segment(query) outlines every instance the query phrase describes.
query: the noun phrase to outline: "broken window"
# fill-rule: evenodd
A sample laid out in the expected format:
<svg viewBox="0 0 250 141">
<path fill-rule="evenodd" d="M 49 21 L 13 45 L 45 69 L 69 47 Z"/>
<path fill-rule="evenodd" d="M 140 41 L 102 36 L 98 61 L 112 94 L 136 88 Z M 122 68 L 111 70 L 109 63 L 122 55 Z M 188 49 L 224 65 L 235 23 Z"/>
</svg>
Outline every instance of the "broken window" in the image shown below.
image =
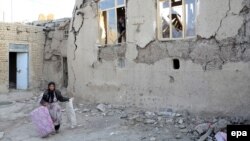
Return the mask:
<svg viewBox="0 0 250 141">
<path fill-rule="evenodd" d="M 64 33 L 63 37 L 64 35 L 64 39 L 68 39 L 69 33 L 69 31 L 67 30 L 65 30 Z"/>
<path fill-rule="evenodd" d="M 196 33 L 195 34 L 196 8 L 196 0 L 158 0 L 158 5 L 159 17 L 158 22 L 159 20 L 159 26 L 158 30 L 159 30 L 158 35 L 160 39 L 179 39 L 183 38 L 194 37 Z"/>
<path fill-rule="evenodd" d="M 125 10 L 125 0 L 101 0 L 99 3 L 99 8 L 100 12 L 99 17 L 99 33 L 100 42 L 102 45 L 109 44 L 114 44 L 121 43 L 126 41 L 126 29 Z"/>
</svg>

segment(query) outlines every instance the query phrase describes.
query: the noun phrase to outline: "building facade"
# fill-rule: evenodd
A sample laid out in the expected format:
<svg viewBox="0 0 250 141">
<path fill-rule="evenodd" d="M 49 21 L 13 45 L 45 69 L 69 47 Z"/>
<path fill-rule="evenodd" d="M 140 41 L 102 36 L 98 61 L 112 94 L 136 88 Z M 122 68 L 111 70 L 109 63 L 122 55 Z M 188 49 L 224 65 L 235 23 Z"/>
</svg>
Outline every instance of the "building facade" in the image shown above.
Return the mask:
<svg viewBox="0 0 250 141">
<path fill-rule="evenodd" d="M 0 92 L 3 93 L 8 92 L 10 88 L 17 89 L 24 89 L 22 90 L 39 88 L 43 77 L 42 73 L 43 67 L 43 55 L 45 36 L 42 28 L 38 27 L 20 24 L 14 23 L 0 23 Z"/>
<path fill-rule="evenodd" d="M 11 89 L 26 90 L 43 89 L 47 87 L 48 82 L 53 81 L 56 83 L 58 88 L 67 87 L 68 83 L 67 53 L 67 46 L 68 32 L 70 20 L 69 18 L 65 18 L 52 21 L 39 22 L 35 22 L 27 24 L 9 23 L 0 23 L 0 93 L 6 93 Z"/>
<path fill-rule="evenodd" d="M 249 117 L 250 89 L 250 16 L 249 12 L 250 4 L 249 0 L 129 0 L 103 0 L 99 1 L 87 0 L 77 0 L 76 2 L 70 29 L 68 51 L 69 81 L 68 92 L 72 93 L 79 100 L 84 100 L 92 102 L 103 102 L 124 105 L 131 105 L 151 109 L 172 108 L 176 110 L 187 110 L 194 112 L 217 113 L 223 115 L 239 115 Z"/>
</svg>

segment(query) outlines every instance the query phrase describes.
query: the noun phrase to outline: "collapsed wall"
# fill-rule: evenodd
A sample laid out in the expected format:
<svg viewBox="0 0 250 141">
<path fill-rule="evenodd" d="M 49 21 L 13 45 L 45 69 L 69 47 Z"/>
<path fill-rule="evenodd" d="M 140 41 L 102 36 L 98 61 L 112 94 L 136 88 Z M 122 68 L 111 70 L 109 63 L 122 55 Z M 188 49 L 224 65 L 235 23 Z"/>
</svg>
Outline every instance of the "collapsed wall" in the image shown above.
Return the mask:
<svg viewBox="0 0 250 141">
<path fill-rule="evenodd" d="M 67 81 L 68 83 L 67 76 L 67 72 L 68 74 L 67 67 L 67 48 L 68 34 L 70 19 L 68 18 L 65 18 L 56 20 L 52 21 L 42 22 L 37 22 L 31 23 L 37 26 L 42 26 L 45 33 L 45 39 L 43 53 L 44 51 L 43 66 L 43 79 L 41 87 L 42 89 L 46 88 L 48 83 L 52 81 L 56 83 L 58 88 L 67 87 Z"/>
<path fill-rule="evenodd" d="M 92 102 L 103 102 L 115 104 L 135 106 L 151 109 L 172 108 L 178 110 L 182 110 L 186 109 L 192 112 L 198 112 L 219 113 L 222 115 L 234 115 L 249 117 L 250 89 L 250 29 L 250 1 L 246 0 L 224 0 L 198 1 L 198 9 L 196 29 L 197 36 L 191 39 L 162 41 L 157 39 L 156 4 L 156 0 L 128 0 L 126 5 L 127 13 L 127 42 L 120 45 L 105 46 L 100 47 L 98 43 L 98 1 L 84 0 L 77 0 L 73 14 L 73 18 L 70 26 L 69 45 L 67 50 L 69 67 L 69 84 L 68 91 L 74 95 L 79 100 L 84 100 Z"/>
</svg>

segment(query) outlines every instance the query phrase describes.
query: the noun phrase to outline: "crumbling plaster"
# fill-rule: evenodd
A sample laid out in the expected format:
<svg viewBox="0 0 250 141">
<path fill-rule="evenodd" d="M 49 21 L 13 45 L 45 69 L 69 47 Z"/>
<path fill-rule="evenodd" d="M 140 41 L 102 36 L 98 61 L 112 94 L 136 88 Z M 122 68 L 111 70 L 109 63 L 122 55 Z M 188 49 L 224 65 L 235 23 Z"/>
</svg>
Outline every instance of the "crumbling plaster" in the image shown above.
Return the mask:
<svg viewBox="0 0 250 141">
<path fill-rule="evenodd" d="M 44 25 L 43 25 L 45 33 L 44 57 L 43 66 L 43 81 L 42 88 L 46 88 L 47 83 L 51 81 L 54 81 L 57 85 L 58 88 L 64 87 L 63 86 L 64 79 L 63 74 L 63 57 L 67 57 L 67 49 L 68 39 L 65 35 L 65 31 L 69 31 L 69 24 L 70 20 L 68 19 L 61 19 L 63 20 L 49 22 Z"/>
<path fill-rule="evenodd" d="M 202 0 L 198 0 L 197 32 L 197 37 L 191 39 L 163 41 L 157 40 L 156 35 L 157 30 L 156 26 L 156 1 L 150 0 L 127 0 L 127 41 L 125 45 L 99 47 L 97 43 L 98 39 L 98 30 L 97 5 L 96 1 L 86 0 L 77 0 L 72 19 L 77 18 L 77 11 L 80 11 L 82 17 L 78 21 L 73 19 L 69 40 L 68 56 L 70 69 L 69 76 L 69 84 L 68 91 L 74 95 L 79 100 L 84 100 L 94 102 L 106 102 L 117 104 L 131 105 L 146 108 L 152 108 L 157 109 L 170 107 L 174 109 L 187 109 L 193 112 L 210 112 L 231 115 L 235 114 L 250 117 L 249 108 L 250 97 L 249 96 L 250 88 L 249 83 L 250 77 L 249 70 L 250 46 L 249 17 L 249 4 L 248 0 L 241 0 L 241 4 L 237 3 L 236 0 L 214 0 L 208 1 Z M 180 60 L 180 70 L 174 70 L 172 59 L 176 58 Z M 74 29 L 79 23 L 83 23 L 78 33 Z M 121 60 L 126 66 L 120 66 Z M 233 8 L 229 5 L 235 4 Z M 77 25 L 73 22 L 79 22 Z M 230 21 L 235 23 L 229 24 Z"/>
</svg>

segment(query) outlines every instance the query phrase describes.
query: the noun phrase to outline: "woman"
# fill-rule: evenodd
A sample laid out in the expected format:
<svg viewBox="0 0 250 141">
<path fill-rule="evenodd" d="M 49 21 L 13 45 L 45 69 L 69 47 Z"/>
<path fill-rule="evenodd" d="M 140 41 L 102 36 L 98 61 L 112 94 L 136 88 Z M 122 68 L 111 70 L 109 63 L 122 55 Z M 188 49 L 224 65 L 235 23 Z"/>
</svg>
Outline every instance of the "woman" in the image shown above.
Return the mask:
<svg viewBox="0 0 250 141">
<path fill-rule="evenodd" d="M 45 91 L 41 100 L 40 104 L 47 107 L 51 116 L 52 120 L 54 124 L 56 133 L 60 132 L 59 131 L 60 126 L 62 118 L 61 112 L 61 108 L 58 103 L 58 101 L 63 102 L 69 101 L 69 98 L 65 97 L 62 96 L 60 91 L 55 88 L 55 84 L 54 82 L 50 82 L 48 85 L 48 89 Z"/>
</svg>

